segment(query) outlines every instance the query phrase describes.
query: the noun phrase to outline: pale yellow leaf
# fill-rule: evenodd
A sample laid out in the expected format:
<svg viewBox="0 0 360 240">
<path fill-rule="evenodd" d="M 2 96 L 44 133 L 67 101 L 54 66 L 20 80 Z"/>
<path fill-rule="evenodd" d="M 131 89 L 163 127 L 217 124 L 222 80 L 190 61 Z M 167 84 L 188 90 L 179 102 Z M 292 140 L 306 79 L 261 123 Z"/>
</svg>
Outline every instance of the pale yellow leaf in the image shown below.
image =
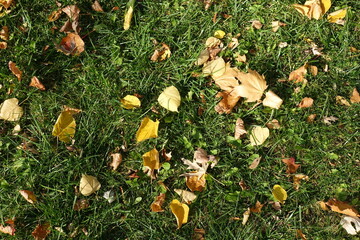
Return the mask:
<svg viewBox="0 0 360 240">
<path fill-rule="evenodd" d="M 221 57 L 218 58 L 209 62 L 205 63 L 203 68 L 202 71 L 205 76 L 211 75 L 214 79 L 215 78 L 219 77 L 224 74 L 226 69 L 225 66 L 225 62 L 223 58 Z"/>
<path fill-rule="evenodd" d="M 0 119 L 2 119 L 8 121 L 19 121 L 23 114 L 23 109 L 18 104 L 18 99 L 16 98 L 12 98 L 4 101 L 0 106 Z"/>
<path fill-rule="evenodd" d="M 272 30 L 273 32 L 277 32 L 280 27 L 285 26 L 286 26 L 286 24 L 279 21 L 272 21 Z"/>
<path fill-rule="evenodd" d="M 237 79 L 238 74 L 242 73 L 236 68 L 231 68 L 229 63 L 226 63 L 225 68 L 225 72 L 221 76 L 213 77 L 214 80 L 216 85 L 220 87 L 223 90 L 229 93 L 235 88 L 233 87 L 239 86 L 239 82 Z"/>
<path fill-rule="evenodd" d="M 150 138 L 154 138 L 158 137 L 158 130 L 159 122 L 157 119 L 155 122 L 150 119 L 151 118 L 145 117 L 142 121 L 140 126 L 136 134 L 136 138 L 137 142 L 140 142 Z"/>
<path fill-rule="evenodd" d="M 172 212 L 175 216 L 177 221 L 178 229 L 184 224 L 187 223 L 188 220 L 189 208 L 186 204 L 182 203 L 181 204 L 178 200 L 174 199 L 170 204 L 170 208 Z"/>
<path fill-rule="evenodd" d="M 124 18 L 124 24 L 123 26 L 124 30 L 128 30 L 130 28 L 131 22 L 133 15 L 133 6 L 129 6 L 129 7 L 126 12 Z"/>
<path fill-rule="evenodd" d="M 241 83 L 241 85 L 235 87 L 232 93 L 232 94 L 246 98 L 246 102 L 254 102 L 261 99 L 263 93 L 267 87 L 264 77 L 255 71 L 249 69 L 247 73 L 240 72 L 237 76 Z"/>
<path fill-rule="evenodd" d="M 282 204 L 284 204 L 284 202 L 287 198 L 287 192 L 279 185 L 274 185 L 273 188 L 272 193 L 275 199 L 281 203 Z"/>
<path fill-rule="evenodd" d="M 175 192 L 182 197 L 183 201 L 188 204 L 190 204 L 195 200 L 197 196 L 192 192 L 184 190 L 178 189 L 174 189 Z"/>
<path fill-rule="evenodd" d="M 350 106 L 350 104 L 344 97 L 340 96 L 336 96 L 336 103 L 340 105 L 349 106 Z"/>
<path fill-rule="evenodd" d="M 347 13 L 347 8 L 343 8 L 345 9 L 341 9 L 337 11 L 330 13 L 327 18 L 330 23 L 337 23 L 339 19 L 340 20 L 341 20 L 345 18 Z"/>
<path fill-rule="evenodd" d="M 139 98 L 133 95 L 129 95 L 125 96 L 125 97 L 121 99 L 121 106 L 126 109 L 130 109 L 139 108 L 141 106 L 141 102 L 140 102 Z"/>
<path fill-rule="evenodd" d="M 250 139 L 251 145 L 256 146 L 263 144 L 265 141 L 269 136 L 269 129 L 266 127 L 257 126 L 253 128 L 250 134 Z"/>
<path fill-rule="evenodd" d="M 243 216 L 242 225 L 245 225 L 247 222 L 251 213 L 250 208 L 246 208 L 248 209 L 243 213 Z"/>
<path fill-rule="evenodd" d="M 74 118 L 73 117 L 74 111 L 65 108 L 61 113 L 58 118 L 53 128 L 52 135 L 58 137 L 60 141 L 67 143 L 70 143 L 72 138 L 75 136 L 76 123 Z"/>
<path fill-rule="evenodd" d="M 256 29 L 261 29 L 263 25 L 259 20 L 253 20 L 255 21 L 251 21 L 252 25 L 252 27 L 254 27 Z"/>
<path fill-rule="evenodd" d="M 281 105 L 283 102 L 284 101 L 273 92 L 270 90 L 265 94 L 266 96 L 264 100 L 263 101 L 263 105 L 272 108 L 279 109 Z"/>
<path fill-rule="evenodd" d="M 340 225 L 346 230 L 348 234 L 353 235 L 357 235 L 357 233 L 360 233 L 360 220 L 358 217 L 348 216 L 343 216 L 341 222 L 340 220 Z"/>
<path fill-rule="evenodd" d="M 179 107 L 181 102 L 181 98 L 180 94 L 178 90 L 175 86 L 172 86 L 165 88 L 163 92 L 159 95 L 158 100 L 159 104 L 166 109 L 173 112 L 178 112 L 178 107 Z"/>
<path fill-rule="evenodd" d="M 82 174 L 82 177 L 80 181 L 80 186 L 79 188 L 82 195 L 87 196 L 88 196 L 99 190 L 101 186 L 100 182 L 98 181 L 96 177 L 88 175 Z"/>
<path fill-rule="evenodd" d="M 208 48 L 214 48 L 220 45 L 221 44 L 221 40 L 217 39 L 219 38 L 214 37 L 210 37 L 206 40 L 205 45 Z"/>
</svg>

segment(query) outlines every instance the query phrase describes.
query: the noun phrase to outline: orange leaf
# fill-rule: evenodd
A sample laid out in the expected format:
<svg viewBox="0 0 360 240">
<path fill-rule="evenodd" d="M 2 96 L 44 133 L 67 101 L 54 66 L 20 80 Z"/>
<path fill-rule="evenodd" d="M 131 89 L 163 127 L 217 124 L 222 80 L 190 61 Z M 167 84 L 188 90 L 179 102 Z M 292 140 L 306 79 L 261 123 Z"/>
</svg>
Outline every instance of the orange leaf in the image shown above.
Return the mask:
<svg viewBox="0 0 360 240">
<path fill-rule="evenodd" d="M 80 36 L 78 34 L 72 33 L 68 33 L 68 35 L 62 39 L 60 43 L 57 47 L 57 49 L 67 55 L 78 55 L 84 51 L 84 43 Z"/>
<path fill-rule="evenodd" d="M 328 200 L 326 203 L 326 205 L 330 207 L 332 211 L 341 213 L 346 215 L 351 216 L 357 217 L 360 216 L 357 210 L 352 206 L 346 203 L 333 198 L 333 199 Z"/>
<path fill-rule="evenodd" d="M 302 99 L 302 100 L 298 105 L 298 107 L 303 108 L 307 108 L 312 106 L 314 101 L 312 98 L 306 97 Z"/>
<path fill-rule="evenodd" d="M 233 108 L 234 108 L 238 101 L 241 97 L 239 96 L 235 96 L 230 93 L 223 91 L 224 92 L 219 92 L 216 96 L 217 98 L 222 97 L 222 99 L 215 107 L 215 111 L 219 113 L 220 114 L 227 113 L 225 114 L 230 114 Z"/>
<path fill-rule="evenodd" d="M 264 205 L 265 204 L 262 204 L 258 201 L 257 201 L 254 207 L 250 208 L 250 211 L 254 213 L 260 213 L 262 208 Z"/>
<path fill-rule="evenodd" d="M 37 225 L 35 229 L 32 233 L 32 235 L 35 239 L 36 240 L 42 240 L 46 239 L 47 236 L 50 232 L 50 224 L 48 223 L 44 223 L 46 224 L 38 225 Z"/>
<path fill-rule="evenodd" d="M 29 85 L 29 86 L 34 87 L 42 91 L 46 90 L 44 86 L 35 75 L 34 77 L 32 77 L 31 81 Z"/>
<path fill-rule="evenodd" d="M 299 166 L 300 168 L 300 164 L 295 164 L 295 158 L 288 158 L 286 159 L 282 159 L 282 163 L 283 161 L 287 166 L 287 168 L 286 173 L 291 174 L 296 172 L 298 168 Z"/>
<path fill-rule="evenodd" d="M 300 229 L 296 230 L 297 233 L 295 234 L 303 240 L 307 240 L 306 235 L 304 235 Z"/>
<path fill-rule="evenodd" d="M 186 176 L 186 184 L 192 192 L 193 191 L 198 191 L 200 192 L 204 190 L 205 188 L 206 183 L 205 174 L 203 174 L 200 178 L 197 176 Z"/>
<path fill-rule="evenodd" d="M 32 191 L 26 190 L 19 190 L 19 192 L 29 203 L 34 204 L 37 200 L 36 196 L 35 195 Z"/>
<path fill-rule="evenodd" d="M 151 205 L 151 211 L 154 212 L 163 212 L 162 206 L 165 200 L 166 195 L 164 193 L 160 193 L 159 196 L 156 197 L 154 202 Z"/>
<path fill-rule="evenodd" d="M 19 70 L 19 69 L 14 62 L 10 61 L 9 61 L 8 65 L 10 70 L 11 70 L 11 71 L 18 79 L 18 81 L 21 81 L 22 73 L 23 72 Z"/>
<path fill-rule="evenodd" d="M 359 93 L 356 88 L 354 88 L 350 99 L 351 103 L 360 103 L 360 97 Z"/>
</svg>

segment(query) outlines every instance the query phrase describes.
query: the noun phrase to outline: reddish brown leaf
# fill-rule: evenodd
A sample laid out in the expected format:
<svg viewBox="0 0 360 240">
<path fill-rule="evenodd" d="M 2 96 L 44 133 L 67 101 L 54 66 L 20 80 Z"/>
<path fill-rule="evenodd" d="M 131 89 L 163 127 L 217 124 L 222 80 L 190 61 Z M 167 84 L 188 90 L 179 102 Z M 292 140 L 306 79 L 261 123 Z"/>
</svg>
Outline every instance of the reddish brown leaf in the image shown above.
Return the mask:
<svg viewBox="0 0 360 240">
<path fill-rule="evenodd" d="M 32 235 L 35 239 L 36 240 L 42 240 L 46 239 L 47 236 L 50 232 L 50 224 L 48 223 L 44 223 L 46 224 L 38 225 L 37 225 L 35 229 L 32 233 Z"/>
<path fill-rule="evenodd" d="M 78 55 L 84 51 L 84 43 L 80 36 L 77 34 L 72 33 L 68 33 L 68 35 L 62 39 L 60 43 L 57 47 L 57 49 L 67 55 Z"/>
<path fill-rule="evenodd" d="M 160 193 L 156 198 L 155 196 L 155 200 L 151 205 L 151 211 L 154 212 L 163 212 L 162 206 L 165 201 L 165 199 L 166 195 L 164 193 Z"/>
<path fill-rule="evenodd" d="M 99 2 L 96 0 L 95 0 L 93 4 L 92 5 L 93 10 L 99 12 L 104 12 L 104 11 L 101 6 Z"/>
<path fill-rule="evenodd" d="M 13 74 L 17 77 L 19 81 L 21 81 L 22 73 L 23 72 L 19 70 L 19 69 L 14 62 L 10 61 L 9 62 L 8 64 L 9 68 Z"/>
<path fill-rule="evenodd" d="M 46 90 L 45 87 L 36 76 L 32 77 L 30 84 L 29 85 L 29 86 L 34 87 L 42 91 Z"/>
<path fill-rule="evenodd" d="M 7 43 L 5 42 L 0 42 L 0 49 L 6 49 L 7 47 Z"/>
<path fill-rule="evenodd" d="M 295 158 L 285 158 L 287 159 L 282 159 L 282 163 L 283 161 L 287 166 L 287 168 L 286 173 L 291 174 L 296 172 L 298 168 L 299 166 L 300 168 L 300 164 L 295 164 Z"/>
<path fill-rule="evenodd" d="M 85 209 L 89 207 L 89 202 L 85 199 L 80 199 L 76 201 L 73 208 L 74 211 L 79 211 L 83 209 Z"/>
</svg>

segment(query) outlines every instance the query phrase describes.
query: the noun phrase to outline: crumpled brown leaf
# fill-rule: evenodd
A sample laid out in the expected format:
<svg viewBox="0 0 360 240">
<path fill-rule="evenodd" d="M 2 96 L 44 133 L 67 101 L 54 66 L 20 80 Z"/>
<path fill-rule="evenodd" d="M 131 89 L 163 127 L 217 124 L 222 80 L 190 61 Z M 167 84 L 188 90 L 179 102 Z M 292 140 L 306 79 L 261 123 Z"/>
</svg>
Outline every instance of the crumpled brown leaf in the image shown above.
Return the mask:
<svg viewBox="0 0 360 240">
<path fill-rule="evenodd" d="M 62 39 L 60 43 L 57 47 L 57 49 L 67 55 L 78 55 L 84 51 L 84 42 L 78 34 L 72 33 L 68 33 L 67 36 Z"/>
<path fill-rule="evenodd" d="M 292 157 L 290 158 L 281 159 L 283 160 L 281 161 L 287 165 L 287 168 L 286 173 L 290 174 L 295 173 L 300 166 L 300 164 L 296 164 L 295 162 L 295 158 Z"/>
<path fill-rule="evenodd" d="M 46 90 L 45 87 L 36 76 L 33 76 L 31 79 L 31 81 L 29 85 L 29 86 L 34 87 L 42 91 Z"/>
<path fill-rule="evenodd" d="M 92 9 L 95 11 L 100 12 L 104 12 L 104 11 L 101 6 L 99 2 L 96 0 L 95 0 L 93 4 L 92 5 Z"/>
<path fill-rule="evenodd" d="M 1 30 L 0 31 L 0 39 L 5 40 L 5 41 L 9 40 L 9 28 L 7 26 L 3 26 Z"/>
<path fill-rule="evenodd" d="M 51 231 L 50 230 L 50 224 L 48 223 L 44 223 L 46 224 L 41 224 L 37 225 L 35 229 L 32 233 L 32 235 L 35 239 L 36 240 L 45 240 L 47 236 Z"/>
<path fill-rule="evenodd" d="M 231 113 L 233 108 L 234 108 L 241 97 L 239 96 L 234 95 L 233 93 L 229 93 L 225 91 L 221 92 L 219 92 L 216 96 L 217 98 L 222 97 L 222 99 L 215 107 L 215 111 L 219 113 L 219 114 L 223 114 L 224 113 L 229 114 Z"/>
<path fill-rule="evenodd" d="M 332 211 L 344 214 L 349 216 L 358 217 L 360 216 L 359 212 L 352 206 L 345 202 L 343 202 L 334 198 L 333 199 L 329 199 L 326 203 L 327 206 L 331 208 Z"/>
<path fill-rule="evenodd" d="M 165 201 L 165 199 L 166 195 L 164 193 L 160 193 L 156 198 L 155 196 L 155 200 L 151 205 L 151 211 L 154 212 L 163 212 L 162 206 Z"/>
<path fill-rule="evenodd" d="M 122 161 L 122 157 L 121 153 L 114 153 L 110 155 L 112 159 L 111 163 L 110 164 L 110 168 L 111 166 L 112 170 L 116 171 L 117 167 L 118 168 Z"/>
<path fill-rule="evenodd" d="M 236 122 L 235 129 L 235 134 L 234 138 L 237 139 L 238 139 L 242 138 L 246 136 L 247 132 L 245 129 L 244 122 L 241 118 L 238 118 Z"/>
<path fill-rule="evenodd" d="M 302 82 L 306 81 L 305 76 L 307 72 L 307 67 L 308 67 L 307 63 L 305 64 L 299 68 L 291 72 L 289 76 L 289 81 L 294 81 L 296 83 Z"/>
</svg>

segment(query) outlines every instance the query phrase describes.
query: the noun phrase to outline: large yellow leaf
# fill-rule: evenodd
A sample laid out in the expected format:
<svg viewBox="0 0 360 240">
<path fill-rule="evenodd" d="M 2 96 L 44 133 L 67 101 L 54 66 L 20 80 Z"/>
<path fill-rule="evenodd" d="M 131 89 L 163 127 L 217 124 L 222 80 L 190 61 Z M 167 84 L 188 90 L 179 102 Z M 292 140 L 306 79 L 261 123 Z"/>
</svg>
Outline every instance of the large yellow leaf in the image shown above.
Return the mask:
<svg viewBox="0 0 360 240">
<path fill-rule="evenodd" d="M 136 138 L 137 142 L 140 142 L 150 138 L 154 138 L 158 137 L 158 130 L 159 122 L 157 119 L 155 122 L 150 119 L 151 118 L 145 117 L 142 121 L 140 126 L 136 134 Z"/>
<path fill-rule="evenodd" d="M 240 81 L 242 84 L 238 86 L 235 87 L 232 93 L 233 95 L 240 96 L 246 98 L 247 98 L 246 102 L 254 102 L 261 99 L 262 96 L 264 91 L 267 87 L 264 77 L 255 71 L 248 69 L 249 73 L 244 73 L 242 72 L 238 73 L 237 77 Z"/>
<path fill-rule="evenodd" d="M 0 119 L 2 119 L 8 121 L 19 121 L 23 114 L 23 109 L 18 104 L 18 99 L 14 98 L 12 98 L 4 101 L 0 106 Z"/>
<path fill-rule="evenodd" d="M 178 107 L 179 107 L 181 102 L 181 98 L 180 94 L 178 90 L 175 86 L 171 86 L 166 88 L 165 88 L 163 92 L 159 95 L 158 100 L 159 104 L 163 107 L 170 111 L 174 112 L 178 112 Z"/>
<path fill-rule="evenodd" d="M 141 103 L 138 97 L 132 95 L 129 95 L 125 96 L 125 97 L 121 99 L 121 103 L 122 107 L 126 109 L 130 109 L 139 108 L 141 105 Z"/>
<path fill-rule="evenodd" d="M 273 92 L 270 90 L 265 94 L 266 96 L 264 100 L 263 101 L 263 105 L 272 108 L 279 109 L 282 104 L 283 100 L 279 97 Z"/>
<path fill-rule="evenodd" d="M 80 191 L 84 196 L 88 196 L 95 192 L 99 190 L 101 186 L 100 182 L 98 181 L 96 177 L 88 175 L 82 174 L 82 177 L 80 181 Z"/>
<path fill-rule="evenodd" d="M 159 153 L 155 148 L 148 152 L 147 152 L 142 156 L 143 160 L 143 165 L 151 170 L 159 169 L 160 167 L 159 157 Z"/>
<path fill-rule="evenodd" d="M 177 221 L 178 229 L 184 224 L 187 223 L 188 219 L 189 207 L 185 204 L 179 202 L 178 200 L 174 199 L 170 204 L 170 208 L 172 212 L 175 216 Z"/>
<path fill-rule="evenodd" d="M 253 128 L 250 134 L 250 139 L 251 145 L 256 146 L 263 144 L 265 141 L 269 136 L 269 129 L 266 127 L 257 126 Z"/>
<path fill-rule="evenodd" d="M 82 110 L 72 109 L 65 106 L 64 109 L 59 116 L 53 128 L 52 135 L 58 137 L 60 141 L 67 143 L 70 143 L 75 134 L 76 123 L 74 117 L 73 119 L 73 114 L 80 112 Z"/>
<path fill-rule="evenodd" d="M 226 69 L 226 65 L 224 59 L 220 57 L 216 59 L 209 62 L 205 63 L 203 68 L 202 70 L 203 74 L 207 76 L 210 75 L 214 78 L 219 77 L 224 74 Z"/>
<path fill-rule="evenodd" d="M 347 12 L 347 8 L 343 9 L 341 9 L 337 11 L 330 13 L 327 18 L 329 22 L 333 23 L 337 23 L 339 19 L 340 20 L 341 20 L 346 17 Z"/>
<path fill-rule="evenodd" d="M 284 202 L 287 198 L 287 192 L 279 185 L 274 185 L 273 188 L 272 193 L 275 199 L 281 203 L 282 204 L 284 204 Z"/>
<path fill-rule="evenodd" d="M 319 19 L 328 11 L 331 6 L 331 0 L 307 0 L 304 5 L 297 4 L 293 4 L 293 7 L 302 14 L 306 16 L 310 19 L 312 19 L 313 18 L 318 20 Z"/>
</svg>

